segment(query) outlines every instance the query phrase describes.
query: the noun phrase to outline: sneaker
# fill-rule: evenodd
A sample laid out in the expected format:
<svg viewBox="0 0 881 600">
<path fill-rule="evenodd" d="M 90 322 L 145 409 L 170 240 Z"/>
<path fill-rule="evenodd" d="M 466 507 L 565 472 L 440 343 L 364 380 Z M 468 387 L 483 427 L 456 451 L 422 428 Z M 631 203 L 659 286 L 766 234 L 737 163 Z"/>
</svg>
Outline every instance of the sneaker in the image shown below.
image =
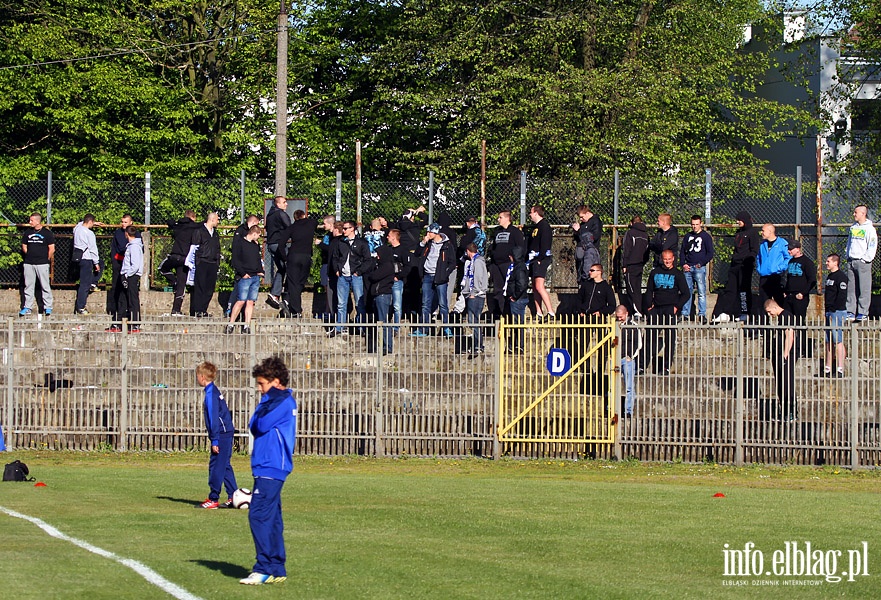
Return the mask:
<svg viewBox="0 0 881 600">
<path fill-rule="evenodd" d="M 247 335 L 251 333 L 251 330 L 249 326 L 246 325 L 242 327 L 242 334 L 246 334 Z"/>
<path fill-rule="evenodd" d="M 22 308 L 19 313 L 19 316 L 27 316 L 32 314 L 32 309 L 28 308 Z"/>
<path fill-rule="evenodd" d="M 230 324 L 229 324 L 225 326 L 224 333 L 227 334 L 232 334 L 234 330 L 234 325 Z"/>
<path fill-rule="evenodd" d="M 83 308 L 85 309 L 80 309 L 75 311 L 75 314 L 80 315 L 90 315 L 90 313 L 87 309 Z"/>
<path fill-rule="evenodd" d="M 452 330 L 449 328 L 444 328 L 443 333 L 446 338 L 452 338 L 453 336 Z"/>
<path fill-rule="evenodd" d="M 206 312 L 197 312 L 195 315 L 196 318 L 213 318 L 211 314 Z"/>
<path fill-rule="evenodd" d="M 179 311 L 175 311 L 170 314 L 171 317 L 182 317 L 185 315 L 181 312 Z"/>
<path fill-rule="evenodd" d="M 278 297 L 271 295 L 273 294 L 268 294 L 265 300 L 266 304 L 267 304 L 274 309 L 280 309 L 281 305 Z"/>
<path fill-rule="evenodd" d="M 217 500 L 206 499 L 204 502 L 199 505 L 200 508 L 205 509 L 216 509 L 220 506 Z"/>
<path fill-rule="evenodd" d="M 229 497 L 226 501 L 219 505 L 221 509 L 222 508 L 233 508 L 234 506 L 233 502 L 233 498 Z"/>
<path fill-rule="evenodd" d="M 468 358 L 470 360 L 477 358 L 483 355 L 485 350 L 481 348 L 469 353 Z"/>
<path fill-rule="evenodd" d="M 853 322 L 856 318 L 854 314 L 852 313 L 847 313 L 847 315 L 845 321 L 848 322 Z"/>
<path fill-rule="evenodd" d="M 837 370 L 834 376 L 836 378 L 844 378 L 844 372 L 840 370 Z"/>
<path fill-rule="evenodd" d="M 712 319 L 711 323 L 716 324 L 725 323 L 730 322 L 730 316 L 726 313 L 721 313 Z"/>
<path fill-rule="evenodd" d="M 131 334 L 137 334 L 141 332 L 141 328 L 137 326 L 133 326 L 128 329 L 128 333 Z"/>
<path fill-rule="evenodd" d="M 411 337 L 415 337 L 420 338 L 428 337 L 426 333 L 422 331 L 418 330 L 417 330 L 409 334 Z"/>
<path fill-rule="evenodd" d="M 858 322 L 863 322 L 867 320 L 868 319 L 866 315 L 862 314 L 857 314 L 855 317 L 855 321 Z"/>
<path fill-rule="evenodd" d="M 98 290 L 98 288 L 97 284 L 91 284 L 89 289 L 88 293 L 91 294 Z"/>
<path fill-rule="evenodd" d="M 122 331 L 121 327 L 116 325 L 113 325 L 105 329 L 105 332 L 117 333 Z"/>
<path fill-rule="evenodd" d="M 326 336 L 329 338 L 333 338 L 340 334 L 333 328 L 330 329 L 326 331 Z"/>
<path fill-rule="evenodd" d="M 254 572 L 252 572 L 248 577 L 241 579 L 239 583 L 246 585 L 261 585 L 269 582 L 271 576 Z"/>
<path fill-rule="evenodd" d="M 52 314 L 52 309 L 45 309 L 45 311 L 44 311 L 46 316 L 51 316 Z"/>
</svg>

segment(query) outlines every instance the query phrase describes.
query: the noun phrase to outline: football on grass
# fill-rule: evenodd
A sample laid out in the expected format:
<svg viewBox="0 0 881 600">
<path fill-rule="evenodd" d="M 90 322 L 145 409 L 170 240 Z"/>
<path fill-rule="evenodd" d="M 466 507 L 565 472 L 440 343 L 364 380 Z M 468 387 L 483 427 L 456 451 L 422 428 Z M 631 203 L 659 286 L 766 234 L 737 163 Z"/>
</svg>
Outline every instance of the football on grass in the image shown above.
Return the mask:
<svg viewBox="0 0 881 600">
<path fill-rule="evenodd" d="M 244 488 L 238 488 L 233 495 L 233 506 L 237 509 L 248 509 L 251 502 L 252 494 L 251 490 Z"/>
</svg>

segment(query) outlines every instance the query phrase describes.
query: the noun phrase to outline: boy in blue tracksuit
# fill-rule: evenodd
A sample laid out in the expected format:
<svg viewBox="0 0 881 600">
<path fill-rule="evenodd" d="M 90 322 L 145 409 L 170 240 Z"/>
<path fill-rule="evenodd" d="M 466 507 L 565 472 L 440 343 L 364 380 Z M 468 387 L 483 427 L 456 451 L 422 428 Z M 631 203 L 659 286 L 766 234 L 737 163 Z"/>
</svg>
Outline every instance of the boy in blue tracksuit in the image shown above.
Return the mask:
<svg viewBox="0 0 881 600">
<path fill-rule="evenodd" d="M 286 478 L 293 468 L 292 462 L 296 433 L 297 405 L 291 390 L 287 388 L 290 373 L 281 358 L 275 356 L 265 359 L 251 370 L 262 397 L 248 424 L 254 439 L 251 462 L 254 479 L 252 498 L 249 511 L 249 521 L 256 551 L 256 561 L 250 575 L 239 581 L 243 584 L 256 585 L 282 582 L 286 580 L 281 493 Z"/>
<path fill-rule="evenodd" d="M 231 464 L 231 458 L 233 447 L 233 437 L 235 432 L 230 412 L 223 395 L 214 383 L 217 369 L 213 363 L 203 362 L 197 366 L 196 375 L 198 383 L 204 387 L 204 402 L 203 409 L 205 422 L 211 444 L 211 453 L 209 461 L 209 496 L 200 506 L 204 509 L 218 509 L 221 486 L 225 486 L 227 497 L 224 507 L 232 507 L 232 497 L 237 487 L 236 479 Z"/>
</svg>

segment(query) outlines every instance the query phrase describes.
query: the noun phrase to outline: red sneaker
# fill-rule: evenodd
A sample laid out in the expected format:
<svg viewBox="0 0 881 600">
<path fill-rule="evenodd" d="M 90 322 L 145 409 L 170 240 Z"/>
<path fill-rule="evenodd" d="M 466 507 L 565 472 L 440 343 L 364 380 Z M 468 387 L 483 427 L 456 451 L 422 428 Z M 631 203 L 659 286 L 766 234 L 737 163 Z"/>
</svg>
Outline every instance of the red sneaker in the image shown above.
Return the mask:
<svg viewBox="0 0 881 600">
<path fill-rule="evenodd" d="M 200 508 L 205 509 L 219 509 L 219 504 L 217 500 L 206 499 L 203 503 L 200 504 Z"/>
</svg>

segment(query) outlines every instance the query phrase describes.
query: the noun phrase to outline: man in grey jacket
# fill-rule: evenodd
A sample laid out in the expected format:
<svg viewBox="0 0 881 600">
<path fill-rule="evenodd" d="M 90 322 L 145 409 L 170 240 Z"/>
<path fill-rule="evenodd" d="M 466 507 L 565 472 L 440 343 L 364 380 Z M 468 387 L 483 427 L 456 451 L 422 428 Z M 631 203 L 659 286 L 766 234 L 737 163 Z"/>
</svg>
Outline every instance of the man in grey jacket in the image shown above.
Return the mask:
<svg viewBox="0 0 881 600">
<path fill-rule="evenodd" d="M 483 329 L 479 324 L 481 315 L 484 307 L 489 284 L 489 277 L 484 257 L 479 254 L 476 244 L 470 243 L 466 248 L 467 259 L 460 287 L 461 293 L 465 300 L 467 319 L 468 323 L 472 325 L 472 333 L 473 345 L 471 354 L 468 358 L 472 358 L 483 353 Z"/>
</svg>

